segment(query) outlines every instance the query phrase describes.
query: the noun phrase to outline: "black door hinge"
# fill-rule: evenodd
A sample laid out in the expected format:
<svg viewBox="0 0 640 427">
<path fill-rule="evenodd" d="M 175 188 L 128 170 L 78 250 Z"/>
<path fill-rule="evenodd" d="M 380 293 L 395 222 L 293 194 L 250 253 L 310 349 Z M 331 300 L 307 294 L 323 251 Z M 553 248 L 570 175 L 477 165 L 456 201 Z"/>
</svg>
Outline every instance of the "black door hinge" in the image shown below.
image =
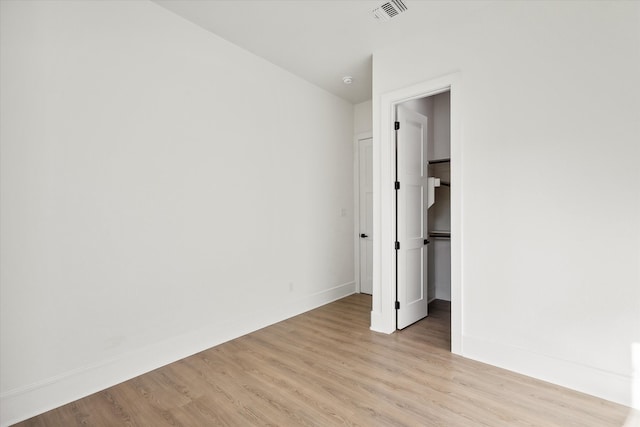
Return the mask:
<svg viewBox="0 0 640 427">
<path fill-rule="evenodd" d="M 395 308 L 396 310 L 400 309 L 400 303 L 399 301 L 395 301 Z"/>
<path fill-rule="evenodd" d="M 398 250 L 400 249 L 400 242 L 396 241 L 395 244 L 395 249 Z"/>
<path fill-rule="evenodd" d="M 399 190 L 400 188 L 400 183 L 399 181 L 395 181 L 394 186 L 395 190 Z"/>
<path fill-rule="evenodd" d="M 399 130 L 400 128 L 400 122 L 396 121 L 394 124 L 394 128 L 395 130 Z"/>
</svg>

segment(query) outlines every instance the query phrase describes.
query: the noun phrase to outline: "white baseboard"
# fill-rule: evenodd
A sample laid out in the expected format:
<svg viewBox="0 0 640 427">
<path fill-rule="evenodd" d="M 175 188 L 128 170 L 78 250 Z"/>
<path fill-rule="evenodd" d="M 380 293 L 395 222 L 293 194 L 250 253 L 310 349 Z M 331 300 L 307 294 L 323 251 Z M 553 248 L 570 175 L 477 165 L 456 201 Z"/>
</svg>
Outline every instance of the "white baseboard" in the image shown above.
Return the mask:
<svg viewBox="0 0 640 427">
<path fill-rule="evenodd" d="M 465 336 L 463 340 L 464 357 L 472 359 L 565 387 L 627 406 L 631 405 L 631 376 L 606 371 L 593 367 L 540 354 L 533 353 L 524 349 Z"/>
<path fill-rule="evenodd" d="M 118 357 L 65 373 L 31 385 L 8 391 L 0 396 L 0 426 L 5 427 L 58 407 L 107 388 L 225 342 L 355 293 L 355 282 L 350 282 L 295 300 L 289 300 L 278 306 L 272 306 L 261 311 L 234 318 L 220 324 L 166 340 Z"/>
</svg>

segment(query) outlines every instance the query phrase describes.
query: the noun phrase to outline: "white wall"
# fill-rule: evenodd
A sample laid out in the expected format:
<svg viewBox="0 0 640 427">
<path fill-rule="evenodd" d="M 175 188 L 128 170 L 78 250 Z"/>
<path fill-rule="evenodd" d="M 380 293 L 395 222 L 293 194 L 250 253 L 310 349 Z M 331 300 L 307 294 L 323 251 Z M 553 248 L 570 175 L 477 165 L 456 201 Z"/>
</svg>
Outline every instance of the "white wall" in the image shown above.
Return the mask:
<svg viewBox="0 0 640 427">
<path fill-rule="evenodd" d="M 433 150 L 428 153 L 429 160 L 440 159 L 446 159 L 451 157 L 451 137 L 450 98 L 450 92 L 448 91 L 433 96 L 433 143 L 429 147 Z"/>
<path fill-rule="evenodd" d="M 374 138 L 380 138 L 381 121 L 388 117 L 379 110 L 383 94 L 459 71 L 460 91 L 456 96 L 461 114 L 461 184 L 463 332 L 462 349 L 463 355 L 626 404 L 630 403 L 631 343 L 640 341 L 640 143 L 640 84 L 640 2 L 498 2 L 460 20 L 459 26 L 374 54 Z M 373 292 L 382 292 L 383 304 L 393 305 L 385 276 L 378 273 Z M 385 158 L 373 157 L 384 164 Z"/>
<path fill-rule="evenodd" d="M 353 106 L 149 2 L 71 2 L 46 0 L 25 2 L 1 1 L 1 265 L 1 425 L 5 425 L 59 405 L 229 339 L 353 292 Z"/>
<path fill-rule="evenodd" d="M 373 119 L 372 112 L 372 104 L 371 100 L 370 100 L 357 104 L 353 105 L 354 115 L 354 134 L 357 135 L 361 133 L 370 132 L 372 131 L 373 124 L 372 123 Z"/>
</svg>

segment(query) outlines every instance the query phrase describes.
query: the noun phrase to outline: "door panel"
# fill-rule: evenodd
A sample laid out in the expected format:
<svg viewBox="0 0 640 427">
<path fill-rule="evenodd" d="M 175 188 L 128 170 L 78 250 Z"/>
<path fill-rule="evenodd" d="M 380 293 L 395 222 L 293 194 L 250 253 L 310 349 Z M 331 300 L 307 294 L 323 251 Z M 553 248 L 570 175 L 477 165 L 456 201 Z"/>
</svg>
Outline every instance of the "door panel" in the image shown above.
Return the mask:
<svg viewBox="0 0 640 427">
<path fill-rule="evenodd" d="M 427 316 L 428 312 L 427 277 L 427 247 L 425 243 L 428 218 L 425 203 L 425 193 L 427 189 L 427 154 L 428 118 L 401 106 L 397 107 L 397 120 L 400 124 L 397 134 L 398 178 L 401 187 L 397 191 L 397 231 L 397 239 L 401 247 L 397 251 L 398 258 L 397 265 L 397 297 L 400 307 L 397 311 L 397 328 L 401 329 Z"/>
<path fill-rule="evenodd" d="M 403 138 L 404 161 L 402 165 L 404 169 L 403 172 L 406 176 L 417 177 L 421 177 L 424 170 L 424 166 L 421 161 L 424 156 L 424 152 L 422 142 L 422 128 L 421 123 L 417 123 L 410 121 L 406 121 L 406 130 L 401 130 L 404 133 Z"/>
<path fill-rule="evenodd" d="M 422 247 L 416 248 L 406 251 L 406 275 L 407 281 L 417 283 L 422 280 L 424 271 L 423 260 L 423 249 Z M 407 295 L 406 302 L 412 304 L 420 301 L 423 297 L 423 289 L 418 286 L 409 286 L 407 289 Z"/>
<path fill-rule="evenodd" d="M 422 211 L 423 201 L 423 190 L 422 186 L 409 184 L 411 185 L 406 185 L 406 217 L 404 221 L 406 232 L 405 238 L 410 239 L 420 239 L 423 235 L 423 215 Z"/>
</svg>

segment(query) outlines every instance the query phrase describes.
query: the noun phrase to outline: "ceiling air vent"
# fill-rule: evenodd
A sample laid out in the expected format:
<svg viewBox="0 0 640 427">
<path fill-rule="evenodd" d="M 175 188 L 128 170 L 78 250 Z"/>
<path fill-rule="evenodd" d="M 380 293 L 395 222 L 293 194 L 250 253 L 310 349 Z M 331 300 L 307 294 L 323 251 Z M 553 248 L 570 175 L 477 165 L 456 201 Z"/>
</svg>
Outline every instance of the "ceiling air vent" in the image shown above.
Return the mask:
<svg viewBox="0 0 640 427">
<path fill-rule="evenodd" d="M 391 0 L 374 9 L 372 12 L 375 18 L 380 21 L 387 21 L 392 18 L 407 10 L 406 6 L 402 0 Z"/>
</svg>

